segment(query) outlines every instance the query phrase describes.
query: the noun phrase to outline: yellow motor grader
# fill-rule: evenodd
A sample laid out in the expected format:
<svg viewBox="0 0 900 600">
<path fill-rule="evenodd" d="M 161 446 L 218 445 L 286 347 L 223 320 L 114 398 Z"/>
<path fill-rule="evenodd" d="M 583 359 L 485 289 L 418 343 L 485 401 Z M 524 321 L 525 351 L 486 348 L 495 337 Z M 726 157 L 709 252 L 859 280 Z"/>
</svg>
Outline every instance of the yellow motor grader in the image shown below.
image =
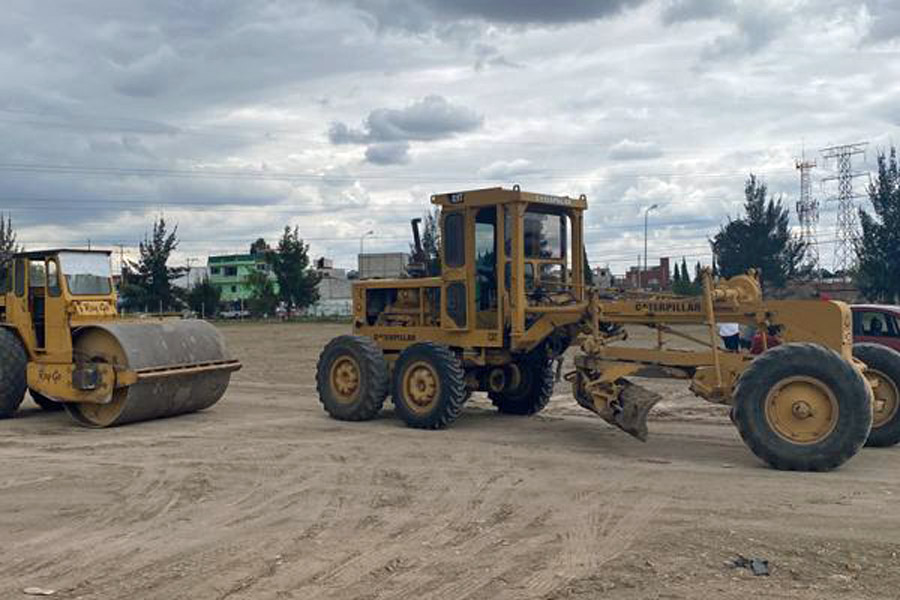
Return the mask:
<svg viewBox="0 0 900 600">
<path fill-rule="evenodd" d="M 0 418 L 13 416 L 28 390 L 36 403 L 47 411 L 65 407 L 76 421 L 90 427 L 104 427 L 197 411 L 213 405 L 224 395 L 232 372 L 240 368 L 240 362 L 229 358 L 222 336 L 205 321 L 151 319 L 125 320 L 118 315 L 108 252 L 76 250 L 51 250 L 18 253 L 0 270 Z"/>
<path fill-rule="evenodd" d="M 659 398 L 629 379 L 635 376 L 687 379 L 693 392 L 711 402 L 732 406 L 731 417 L 749 448 L 765 462 L 778 469 L 829 470 L 849 459 L 866 443 L 888 445 L 900 441 L 900 354 L 883 347 L 852 344 L 850 309 L 844 303 L 818 300 L 767 301 L 753 273 L 714 283 L 706 272 L 701 297 L 664 295 L 605 296 L 585 284 L 583 225 L 586 198 L 529 193 L 516 188 L 493 188 L 437 195 L 430 200 L 441 208 L 441 274 L 428 273 L 418 234 L 418 220 L 412 221 L 416 249 L 405 279 L 359 281 L 353 288 L 354 335 L 335 337 L 322 351 L 317 368 L 317 387 L 324 409 L 336 419 L 364 420 L 376 417 L 389 393 L 398 416 L 413 428 L 440 429 L 457 420 L 471 391 L 484 391 L 501 413 L 531 415 L 543 409 L 551 398 L 555 377 L 552 362 L 574 344 L 580 345 L 573 372 L 567 374 L 577 402 L 632 435 L 645 440 L 647 413 Z M 757 355 L 721 350 L 718 342 L 716 322 L 734 322 L 777 331 L 781 344 Z M 622 344 L 628 325 L 654 328 L 656 344 L 640 349 Z M 672 337 L 686 338 L 702 349 L 681 350 L 671 347 Z"/>
</svg>

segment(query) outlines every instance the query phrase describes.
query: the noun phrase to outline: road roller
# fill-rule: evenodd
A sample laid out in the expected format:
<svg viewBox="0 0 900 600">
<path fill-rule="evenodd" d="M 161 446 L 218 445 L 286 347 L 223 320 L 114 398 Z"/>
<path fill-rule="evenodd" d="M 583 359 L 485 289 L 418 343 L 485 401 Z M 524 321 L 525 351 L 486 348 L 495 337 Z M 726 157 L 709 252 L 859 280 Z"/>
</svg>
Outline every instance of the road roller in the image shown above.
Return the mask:
<svg viewBox="0 0 900 600">
<path fill-rule="evenodd" d="M 227 389 L 231 376 L 242 364 L 229 356 L 222 336 L 212 325 L 200 320 L 156 318 L 125 319 L 117 311 L 117 297 L 112 284 L 109 252 L 65 249 L 16 253 L 0 270 L 0 418 L 12 417 L 28 392 L 39 406 L 46 410 L 67 410 L 76 422 L 89 427 L 106 427 L 204 410 L 217 402 Z"/>
</svg>

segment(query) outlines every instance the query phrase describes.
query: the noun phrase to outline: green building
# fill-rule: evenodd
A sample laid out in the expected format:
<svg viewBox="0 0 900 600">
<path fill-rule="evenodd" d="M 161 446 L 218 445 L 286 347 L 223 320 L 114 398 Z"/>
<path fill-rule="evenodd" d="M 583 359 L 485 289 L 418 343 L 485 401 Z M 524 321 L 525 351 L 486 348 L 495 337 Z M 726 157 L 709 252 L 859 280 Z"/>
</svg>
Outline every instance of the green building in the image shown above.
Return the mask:
<svg viewBox="0 0 900 600">
<path fill-rule="evenodd" d="M 240 254 L 238 255 L 228 255 L 212 256 L 208 257 L 209 282 L 221 290 L 221 302 L 226 303 L 234 303 L 249 299 L 252 295 L 252 289 L 247 280 L 250 274 L 259 271 L 268 273 L 273 282 L 277 294 L 278 285 L 264 254 Z"/>
</svg>

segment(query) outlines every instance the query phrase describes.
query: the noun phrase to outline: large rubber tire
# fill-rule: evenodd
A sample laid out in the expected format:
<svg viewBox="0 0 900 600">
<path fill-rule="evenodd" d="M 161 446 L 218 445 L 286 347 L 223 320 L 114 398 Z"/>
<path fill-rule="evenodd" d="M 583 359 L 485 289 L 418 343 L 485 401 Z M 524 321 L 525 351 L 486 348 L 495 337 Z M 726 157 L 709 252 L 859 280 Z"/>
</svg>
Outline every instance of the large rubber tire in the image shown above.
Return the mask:
<svg viewBox="0 0 900 600">
<path fill-rule="evenodd" d="M 29 393 L 36 405 L 37 405 L 43 410 L 49 412 L 55 412 L 63 410 L 65 407 L 63 403 L 56 402 L 32 389 L 29 389 Z"/>
<path fill-rule="evenodd" d="M 836 352 L 820 345 L 807 343 L 790 343 L 773 348 L 759 356 L 741 376 L 734 392 L 733 419 L 743 440 L 755 455 L 778 470 L 827 471 L 836 468 L 856 454 L 866 441 L 872 424 L 871 399 L 869 388 L 862 375 Z M 790 438 L 776 428 L 786 426 L 772 421 L 782 418 L 787 425 L 802 428 L 806 418 L 814 418 L 817 413 L 825 416 L 827 426 L 823 425 L 821 432 L 814 431 L 808 439 Z M 794 401 L 787 417 L 771 417 L 774 405 L 784 407 L 796 397 L 811 398 L 810 403 Z M 832 404 L 826 409 L 815 403 L 817 394 Z M 804 417 L 803 405 L 817 407 Z M 798 409 L 799 419 L 792 411 Z"/>
<path fill-rule="evenodd" d="M 866 442 L 866 446 L 875 447 L 886 447 L 896 445 L 900 440 L 900 352 L 879 344 L 867 343 L 858 343 L 853 346 L 853 355 L 866 364 L 879 380 L 879 386 L 874 390 L 876 398 L 881 400 L 875 407 L 872 429 Z M 882 410 L 878 411 L 880 405 Z"/>
<path fill-rule="evenodd" d="M 553 393 L 555 376 L 552 360 L 548 359 L 543 351 L 534 351 L 516 362 L 520 375 L 519 385 L 514 389 L 501 392 L 489 392 L 488 396 L 500 413 L 514 415 L 535 415 L 548 405 Z"/>
<path fill-rule="evenodd" d="M 21 342 L 15 334 L 8 329 L 0 328 L 0 418 L 8 418 L 14 415 L 23 400 L 27 386 L 26 380 L 27 376 L 27 355 Z"/>
<path fill-rule="evenodd" d="M 349 421 L 363 421 L 375 418 L 381 410 L 388 392 L 389 375 L 387 363 L 381 350 L 370 338 L 362 336 L 345 335 L 332 339 L 321 352 L 317 365 L 316 379 L 319 398 L 326 412 L 335 419 Z"/>
<path fill-rule="evenodd" d="M 398 416 L 410 427 L 424 429 L 443 429 L 453 423 L 460 415 L 467 397 L 464 370 L 457 356 L 446 347 L 435 343 L 426 342 L 412 345 L 402 352 L 394 366 L 392 390 L 392 399 Z"/>
</svg>

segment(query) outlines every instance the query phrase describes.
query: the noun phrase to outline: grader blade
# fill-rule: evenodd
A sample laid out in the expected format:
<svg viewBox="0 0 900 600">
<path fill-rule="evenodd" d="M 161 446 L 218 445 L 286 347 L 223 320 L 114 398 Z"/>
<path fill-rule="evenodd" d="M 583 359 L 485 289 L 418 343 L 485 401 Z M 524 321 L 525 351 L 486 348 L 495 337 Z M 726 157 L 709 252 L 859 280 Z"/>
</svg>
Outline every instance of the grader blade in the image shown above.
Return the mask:
<svg viewBox="0 0 900 600">
<path fill-rule="evenodd" d="M 654 405 L 662 399 L 660 395 L 647 389 L 629 382 L 624 382 L 624 388 L 618 397 L 618 402 L 613 405 L 613 418 L 605 420 L 640 440 L 646 442 L 648 435 L 647 418 Z"/>
</svg>

